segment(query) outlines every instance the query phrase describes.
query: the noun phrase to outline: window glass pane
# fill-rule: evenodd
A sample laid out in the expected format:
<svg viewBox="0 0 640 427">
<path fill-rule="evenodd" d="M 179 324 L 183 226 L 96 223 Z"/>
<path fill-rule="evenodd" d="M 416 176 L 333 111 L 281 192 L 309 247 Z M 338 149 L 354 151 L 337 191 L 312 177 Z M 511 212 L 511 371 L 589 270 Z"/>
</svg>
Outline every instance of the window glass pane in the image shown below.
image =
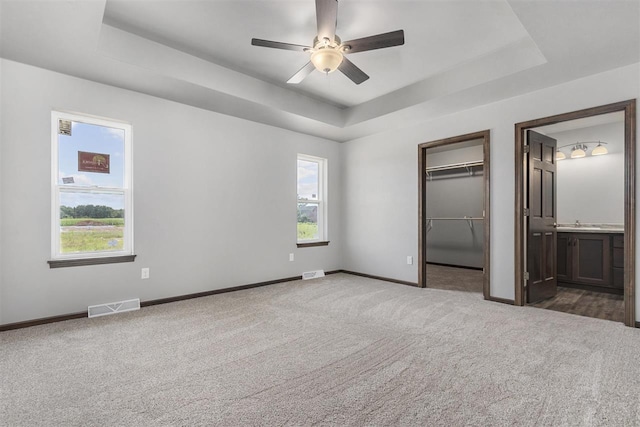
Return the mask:
<svg viewBox="0 0 640 427">
<path fill-rule="evenodd" d="M 318 179 L 319 163 L 305 160 L 298 160 L 297 185 L 297 191 L 298 199 L 313 200 L 318 200 L 319 192 Z"/>
<path fill-rule="evenodd" d="M 316 203 L 302 203 L 298 202 L 298 211 L 297 215 L 298 219 L 297 224 L 297 236 L 298 240 L 308 240 L 319 239 L 318 226 L 318 213 L 319 205 Z"/>
<path fill-rule="evenodd" d="M 59 147 L 58 184 L 63 185 L 110 187 L 117 188 L 124 188 L 124 152 L 125 144 L 124 139 L 125 135 L 123 129 L 83 123 L 73 121 L 71 127 L 71 135 L 58 135 Z"/>
<path fill-rule="evenodd" d="M 124 250 L 124 206 L 125 198 L 124 194 L 113 194 L 94 192 L 83 192 L 61 191 L 60 196 L 60 252 L 64 254 L 75 253 L 115 251 Z"/>
</svg>

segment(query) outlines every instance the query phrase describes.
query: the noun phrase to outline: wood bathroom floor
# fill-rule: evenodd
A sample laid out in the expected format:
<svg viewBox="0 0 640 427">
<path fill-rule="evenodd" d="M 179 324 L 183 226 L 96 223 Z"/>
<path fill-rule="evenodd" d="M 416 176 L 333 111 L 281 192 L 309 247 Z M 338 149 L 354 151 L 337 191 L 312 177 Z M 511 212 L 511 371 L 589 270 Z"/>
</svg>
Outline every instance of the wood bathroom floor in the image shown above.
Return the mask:
<svg viewBox="0 0 640 427">
<path fill-rule="evenodd" d="M 529 306 L 590 317 L 620 322 L 624 322 L 624 299 L 623 295 L 610 294 L 571 288 L 561 287 L 559 285 L 557 295 L 552 298 L 532 304 Z"/>
</svg>

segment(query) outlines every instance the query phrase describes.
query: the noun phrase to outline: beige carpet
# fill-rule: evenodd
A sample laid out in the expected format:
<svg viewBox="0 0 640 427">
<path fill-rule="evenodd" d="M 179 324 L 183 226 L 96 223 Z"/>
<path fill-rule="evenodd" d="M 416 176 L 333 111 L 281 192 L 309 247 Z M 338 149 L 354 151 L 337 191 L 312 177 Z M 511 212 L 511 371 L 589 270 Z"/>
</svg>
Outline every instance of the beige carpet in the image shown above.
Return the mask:
<svg viewBox="0 0 640 427">
<path fill-rule="evenodd" d="M 617 323 L 544 310 L 485 302 L 475 293 L 416 288 L 342 274 L 304 282 L 293 282 L 147 308 L 142 311 L 95 319 L 83 319 L 0 333 L 0 424 L 7 426 L 79 426 L 306 425 L 368 425 L 472 426 L 534 425 L 631 426 L 640 424 L 640 331 Z"/>
</svg>

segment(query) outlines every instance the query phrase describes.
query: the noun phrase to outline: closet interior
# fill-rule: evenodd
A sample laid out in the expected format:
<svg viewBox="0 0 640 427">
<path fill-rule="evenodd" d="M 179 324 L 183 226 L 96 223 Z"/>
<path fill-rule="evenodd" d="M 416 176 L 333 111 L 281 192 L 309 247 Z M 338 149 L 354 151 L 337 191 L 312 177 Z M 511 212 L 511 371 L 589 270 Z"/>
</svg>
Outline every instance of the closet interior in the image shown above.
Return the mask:
<svg viewBox="0 0 640 427">
<path fill-rule="evenodd" d="M 425 201 L 426 253 L 426 286 L 433 288 L 483 293 L 484 243 L 484 176 L 483 139 L 477 139 L 426 149 Z"/>
</svg>

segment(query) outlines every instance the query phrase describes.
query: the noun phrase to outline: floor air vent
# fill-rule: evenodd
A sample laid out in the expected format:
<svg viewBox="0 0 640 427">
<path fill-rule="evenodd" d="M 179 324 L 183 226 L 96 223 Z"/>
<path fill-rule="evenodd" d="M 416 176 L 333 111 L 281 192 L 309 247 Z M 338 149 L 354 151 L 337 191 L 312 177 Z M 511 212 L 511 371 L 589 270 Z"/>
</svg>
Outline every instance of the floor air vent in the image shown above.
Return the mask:
<svg viewBox="0 0 640 427">
<path fill-rule="evenodd" d="M 140 309 L 140 299 L 131 299 L 131 300 L 88 306 L 88 318 L 103 316 L 124 312 L 138 310 Z"/>
<path fill-rule="evenodd" d="M 303 280 L 307 280 L 322 277 L 326 276 L 325 275 L 323 270 L 314 270 L 316 271 L 303 272 L 302 276 Z"/>
</svg>

